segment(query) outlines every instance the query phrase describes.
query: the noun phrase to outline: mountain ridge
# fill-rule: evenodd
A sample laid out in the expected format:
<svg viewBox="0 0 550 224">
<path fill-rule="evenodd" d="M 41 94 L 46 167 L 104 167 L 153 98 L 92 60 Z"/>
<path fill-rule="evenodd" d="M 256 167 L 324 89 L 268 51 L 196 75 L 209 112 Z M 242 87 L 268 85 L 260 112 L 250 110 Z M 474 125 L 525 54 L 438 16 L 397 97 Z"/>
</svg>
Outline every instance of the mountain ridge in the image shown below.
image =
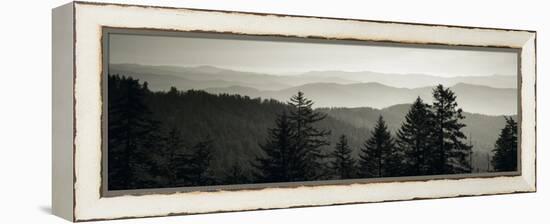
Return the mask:
<svg viewBox="0 0 550 224">
<path fill-rule="evenodd" d="M 366 106 L 381 109 L 395 104 L 412 103 L 416 97 L 420 97 L 426 101 L 431 102 L 433 85 L 414 88 L 408 87 L 397 87 L 389 84 L 382 79 L 369 82 L 350 81 L 343 78 L 317 77 L 305 79 L 298 77 L 265 75 L 254 73 L 246 73 L 230 70 L 226 70 L 211 66 L 201 66 L 190 68 L 174 66 L 144 66 L 132 64 L 111 65 L 109 69 L 110 74 L 117 74 L 131 76 L 147 82 L 150 89 L 154 91 L 167 91 L 173 86 L 180 90 L 199 89 L 216 94 L 222 93 L 237 94 L 268 99 L 276 99 L 284 102 L 298 91 L 304 92 L 317 102 L 317 107 L 362 107 Z M 482 83 L 468 83 L 460 80 L 452 85 L 443 85 L 450 88 L 456 93 L 460 108 L 470 112 L 491 115 L 508 115 L 517 113 L 517 90 L 513 88 L 501 88 L 493 86 L 487 86 Z"/>
<path fill-rule="evenodd" d="M 264 91 L 248 87 L 232 86 L 229 88 L 206 88 L 205 91 L 215 94 L 225 93 L 246 95 L 250 97 L 257 97 L 267 99 L 272 98 L 283 102 L 298 91 L 302 91 L 317 103 L 317 107 L 344 107 L 348 108 L 367 107 L 372 107 L 378 109 L 382 109 L 397 104 L 405 104 L 413 102 L 419 96 L 427 102 L 430 102 L 432 98 L 432 90 L 435 86 L 409 89 L 410 88 L 397 88 L 378 83 L 363 83 L 345 84 L 323 83 L 312 83 L 304 85 L 276 91 Z M 455 92 L 460 107 L 469 112 L 490 115 L 509 115 L 517 113 L 517 104 L 515 100 L 517 96 L 517 90 L 510 88 L 495 88 L 461 83 L 450 87 L 449 88 Z"/>
<path fill-rule="evenodd" d="M 442 77 L 431 75 L 414 73 L 408 74 L 386 73 L 367 71 L 350 72 L 342 71 L 313 71 L 291 75 L 283 75 L 233 70 L 208 65 L 194 66 L 190 67 L 157 65 L 153 66 L 134 64 L 109 64 L 109 74 L 119 73 L 140 74 L 171 75 L 183 78 L 206 81 L 206 80 L 221 79 L 228 81 L 234 81 L 252 84 L 248 87 L 255 87 L 264 90 L 274 90 L 316 82 L 329 81 L 341 84 L 348 84 L 358 82 L 378 82 L 395 87 L 415 88 L 437 84 L 452 85 L 461 82 L 472 84 L 481 84 L 487 86 L 498 88 L 517 88 L 517 78 L 513 76 L 496 75 L 482 76 L 466 76 Z M 265 85 L 267 81 L 273 85 Z"/>
</svg>

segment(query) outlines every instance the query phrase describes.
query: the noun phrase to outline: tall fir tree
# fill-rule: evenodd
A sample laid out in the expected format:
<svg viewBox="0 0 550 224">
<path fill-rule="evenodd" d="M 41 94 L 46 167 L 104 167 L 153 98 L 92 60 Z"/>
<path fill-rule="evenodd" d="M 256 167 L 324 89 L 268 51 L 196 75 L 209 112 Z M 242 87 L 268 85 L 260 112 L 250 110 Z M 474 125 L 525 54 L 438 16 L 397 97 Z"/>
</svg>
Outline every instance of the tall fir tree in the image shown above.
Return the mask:
<svg viewBox="0 0 550 224">
<path fill-rule="evenodd" d="M 401 126 L 396 135 L 396 147 L 403 153 L 404 159 L 404 170 L 403 174 L 408 176 L 425 175 L 428 173 L 427 157 L 429 157 L 431 144 L 430 143 L 430 137 L 432 133 L 432 122 L 433 114 L 430 109 L 430 105 L 424 103 L 419 96 L 411 106 L 405 118 L 404 122 Z"/>
<path fill-rule="evenodd" d="M 295 154 L 300 165 L 294 169 L 299 172 L 298 176 L 305 181 L 317 180 L 326 178 L 328 174 L 328 170 L 325 164 L 326 155 L 322 152 L 321 147 L 330 145 L 328 138 L 330 131 L 319 129 L 313 125 L 321 120 L 325 119 L 326 115 L 319 112 L 316 112 L 312 109 L 313 101 L 305 97 L 303 92 L 300 91 L 290 99 L 289 104 L 291 107 L 289 118 L 292 129 L 294 133 L 293 139 Z"/>
<path fill-rule="evenodd" d="M 467 138 L 461 129 L 467 126 L 461 121 L 465 118 L 462 113 L 462 109 L 458 107 L 455 94 L 448 88 L 444 88 L 440 83 L 433 91 L 434 101 L 432 107 L 433 115 L 433 119 L 431 143 L 433 148 L 428 159 L 430 166 L 428 173 L 433 174 L 447 174 L 466 173 L 472 171 L 467 158 L 470 153 L 472 146 L 466 143 Z"/>
<path fill-rule="evenodd" d="M 361 149 L 360 159 L 359 161 L 361 176 L 366 178 L 379 177 L 394 176 L 396 172 L 397 167 L 393 167 L 399 158 L 395 157 L 394 141 L 382 116 L 380 116 L 374 129 L 371 133 L 371 137 L 366 141 Z"/>
<path fill-rule="evenodd" d="M 191 153 L 188 158 L 188 162 L 185 175 L 187 180 L 185 183 L 191 186 L 203 186 L 215 184 L 215 180 L 211 172 L 210 165 L 213 158 L 212 140 L 208 139 L 208 140 L 201 141 L 196 144 L 193 148 Z"/>
<path fill-rule="evenodd" d="M 181 135 L 181 131 L 176 127 L 172 127 L 167 134 L 165 138 L 165 144 L 163 150 L 161 154 L 156 154 L 150 155 L 155 158 L 156 163 L 157 171 L 163 178 L 161 182 L 163 186 L 175 187 L 184 185 L 187 179 L 185 176 L 187 172 L 187 167 L 189 163 L 188 155 L 186 153 L 187 150 L 183 139 Z"/>
<path fill-rule="evenodd" d="M 266 143 L 259 145 L 263 152 L 263 155 L 256 158 L 256 159 L 251 165 L 259 171 L 256 174 L 256 179 L 260 182 L 282 182 L 302 180 L 301 174 L 297 172 L 303 169 L 303 164 L 298 160 L 295 149 L 294 138 L 294 133 L 291 126 L 289 118 L 286 112 L 284 112 L 276 119 L 276 128 L 269 129 L 269 135 Z"/>
<path fill-rule="evenodd" d="M 108 156 L 109 160 L 108 165 L 108 186 L 110 190 L 117 190 L 132 189 L 153 186 L 155 175 L 150 172 L 153 164 L 148 155 L 154 152 L 157 147 L 158 127 L 158 123 L 152 119 L 151 113 L 144 101 L 146 94 L 150 94 L 146 84 L 142 86 L 138 80 L 130 77 L 115 75 L 109 75 L 108 80 L 109 101 L 108 108 L 108 131 L 109 135 L 108 144 Z"/>
<path fill-rule="evenodd" d="M 341 135 L 335 147 L 335 150 L 331 154 L 332 160 L 330 163 L 330 167 L 335 176 L 336 179 L 347 179 L 356 177 L 356 162 L 351 155 L 352 151 L 348 143 L 347 137 L 345 135 Z"/>
<path fill-rule="evenodd" d="M 506 121 L 506 125 L 501 131 L 493 149 L 494 155 L 491 162 L 495 171 L 516 171 L 517 169 L 517 133 L 517 124 L 515 120 L 511 117 L 505 117 Z"/>
</svg>

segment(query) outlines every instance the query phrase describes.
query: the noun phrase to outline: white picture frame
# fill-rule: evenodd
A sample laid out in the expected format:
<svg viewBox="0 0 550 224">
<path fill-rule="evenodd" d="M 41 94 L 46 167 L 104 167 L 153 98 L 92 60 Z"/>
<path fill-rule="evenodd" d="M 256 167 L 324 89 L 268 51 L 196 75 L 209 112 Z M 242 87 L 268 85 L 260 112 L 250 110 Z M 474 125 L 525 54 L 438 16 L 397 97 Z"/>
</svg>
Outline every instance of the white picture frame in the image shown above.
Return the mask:
<svg viewBox="0 0 550 224">
<path fill-rule="evenodd" d="M 53 213 L 70 221 L 81 221 L 238 211 L 392 201 L 531 192 L 536 192 L 536 31 L 388 22 L 266 14 L 128 5 L 73 2 L 53 10 L 53 163 L 52 197 Z M 485 177 L 443 178 L 427 180 L 389 181 L 332 185 L 281 187 L 270 187 L 261 189 L 177 192 L 166 193 L 152 192 L 136 195 L 131 194 L 106 197 L 102 192 L 102 89 L 103 59 L 102 35 L 104 28 L 124 28 L 181 32 L 194 31 L 266 36 L 282 36 L 298 38 L 314 38 L 395 43 L 475 47 L 496 47 L 517 49 L 520 53 L 519 77 L 520 119 L 520 170 L 519 174 Z"/>
</svg>

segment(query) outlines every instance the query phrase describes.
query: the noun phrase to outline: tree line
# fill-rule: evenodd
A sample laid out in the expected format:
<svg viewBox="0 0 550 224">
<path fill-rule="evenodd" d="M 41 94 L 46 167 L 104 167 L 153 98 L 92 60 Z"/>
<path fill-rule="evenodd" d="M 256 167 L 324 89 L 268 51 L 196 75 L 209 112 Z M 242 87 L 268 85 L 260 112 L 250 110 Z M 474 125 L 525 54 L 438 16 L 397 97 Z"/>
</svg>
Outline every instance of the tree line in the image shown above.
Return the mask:
<svg viewBox="0 0 550 224">
<path fill-rule="evenodd" d="M 260 182 L 280 182 L 337 179 L 413 176 L 472 173 L 472 145 L 465 142 L 467 138 L 461 129 L 466 126 L 461 122 L 464 118 L 456 100 L 455 94 L 448 88 L 439 85 L 433 89 L 433 104 L 426 104 L 419 96 L 411 106 L 402 125 L 394 137 L 390 132 L 382 116 L 380 116 L 369 138 L 365 140 L 360 150 L 359 158 L 354 158 L 345 134 L 340 136 L 332 152 L 324 154 L 319 148 L 331 144 L 326 140 L 331 131 L 318 129 L 313 125 L 327 116 L 312 109 L 313 102 L 305 97 L 301 91 L 289 100 L 290 111 L 281 113 L 276 121 L 276 127 L 269 130 L 269 138 L 261 145 L 264 155 L 251 164 L 257 169 L 256 176 Z M 516 169 L 517 151 L 517 125 L 512 118 L 505 117 L 507 123 L 495 145 L 495 155 L 492 161 L 495 171 L 512 171 Z"/>
<path fill-rule="evenodd" d="M 245 96 L 225 94 L 214 95 L 201 90 L 181 91 L 175 88 L 165 91 L 150 91 L 147 82 L 141 82 L 134 78 L 110 74 L 108 82 L 109 90 L 108 99 L 108 138 L 110 143 L 108 147 L 108 177 L 109 189 L 128 189 L 191 186 L 200 185 L 193 178 L 185 175 L 189 169 L 190 163 L 184 160 L 202 162 L 198 160 L 190 159 L 195 153 L 198 143 L 205 142 L 210 155 L 207 160 L 204 175 L 209 184 L 244 184 L 256 181 L 249 161 L 253 160 L 261 149 L 258 144 L 266 138 L 268 128 L 272 127 L 277 114 L 285 110 L 289 106 L 276 100 L 252 98 Z M 324 128 L 334 130 L 333 134 L 348 133 L 351 145 L 360 145 L 359 140 L 369 133 L 363 128 L 358 128 L 330 117 L 326 118 L 316 123 Z M 127 141 L 135 142 L 135 144 L 122 144 Z M 335 137 L 331 136 L 330 141 L 334 141 Z"/>
<path fill-rule="evenodd" d="M 184 186 L 197 186 L 210 185 L 215 183 L 210 171 L 210 163 L 212 159 L 212 150 L 211 146 L 212 140 L 207 137 L 190 145 L 186 145 L 178 127 L 172 127 L 164 133 L 161 129 L 161 124 L 154 119 L 144 100 L 146 94 L 151 94 L 146 83 L 141 85 L 137 79 L 110 74 L 108 82 L 109 99 L 108 110 L 108 186 L 110 190 L 153 188 Z"/>
<path fill-rule="evenodd" d="M 189 131 L 201 132 L 199 125 L 224 125 L 220 124 L 202 124 L 200 120 L 192 124 L 195 130 L 182 129 L 171 114 L 158 110 L 153 113 L 160 101 L 173 102 L 168 99 L 181 100 L 183 96 L 194 95 L 195 103 L 208 102 L 200 99 L 212 95 L 191 89 L 185 93 L 174 88 L 167 92 L 150 92 L 146 81 L 142 84 L 136 79 L 118 75 L 109 75 L 108 86 L 108 185 L 110 190 L 237 184 L 360 178 L 466 173 L 472 170 L 468 161 L 472 146 L 465 143 L 466 137 L 460 129 L 464 127 L 462 111 L 458 106 L 454 93 L 440 85 L 433 90 L 434 101 L 432 105 L 426 104 L 419 97 L 411 107 L 400 129 L 393 136 L 389 131 L 382 116 L 362 145 L 358 157 L 352 155 L 353 149 L 349 143 L 349 136 L 344 133 L 339 134 L 333 151 L 326 150 L 331 144 L 330 137 L 334 132 L 321 128 L 317 124 L 328 121 L 327 115 L 313 110 L 313 102 L 300 91 L 282 106 L 280 102 L 267 102 L 268 107 L 278 112 L 274 115 L 275 127 L 269 127 L 264 141 L 256 143 L 259 152 L 255 157 L 225 165 L 222 174 L 213 172 L 213 160 L 235 156 L 226 148 L 221 148 L 216 142 L 221 140 L 206 134 L 200 134 L 189 140 Z M 506 118 L 507 124 L 501 132 L 495 147 L 495 155 L 492 162 L 496 171 L 516 170 L 516 158 L 517 125 L 512 118 Z M 266 102 L 257 102 L 246 97 L 244 102 L 253 102 L 250 108 L 257 108 L 256 104 Z M 226 154 L 214 153 L 215 149 Z"/>
</svg>

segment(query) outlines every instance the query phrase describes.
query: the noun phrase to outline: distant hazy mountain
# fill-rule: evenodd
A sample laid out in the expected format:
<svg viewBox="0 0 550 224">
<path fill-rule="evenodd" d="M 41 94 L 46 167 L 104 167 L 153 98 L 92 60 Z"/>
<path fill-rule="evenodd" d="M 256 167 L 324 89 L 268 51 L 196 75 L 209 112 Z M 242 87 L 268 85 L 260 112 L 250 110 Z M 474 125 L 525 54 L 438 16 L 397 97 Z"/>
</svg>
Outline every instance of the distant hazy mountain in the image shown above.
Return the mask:
<svg viewBox="0 0 550 224">
<path fill-rule="evenodd" d="M 281 90 L 277 91 L 262 91 L 250 88 L 237 86 L 233 86 L 225 88 L 207 88 L 205 90 L 211 93 L 225 93 L 246 95 L 252 97 L 271 98 L 279 100 L 284 102 L 299 91 L 304 92 L 307 97 L 315 101 L 317 107 L 365 107 L 382 108 L 397 104 L 402 104 L 411 103 L 419 96 L 427 102 L 432 102 L 432 91 L 433 87 L 428 87 L 411 89 L 405 88 L 397 88 L 375 83 L 340 84 L 330 83 L 313 83 Z M 465 111 L 490 115 L 505 115 L 517 113 L 517 93 L 516 89 L 508 88 L 494 88 L 483 86 L 460 83 L 450 87 L 456 93 L 459 106 Z"/>
<path fill-rule="evenodd" d="M 477 76 L 445 77 L 434 76 L 422 74 L 401 74 L 379 73 L 367 71 L 359 72 L 329 71 L 315 71 L 303 74 L 302 76 L 323 78 L 332 77 L 338 77 L 347 80 L 364 83 L 369 82 L 375 82 L 395 87 L 412 88 L 416 88 L 441 84 L 449 86 L 461 83 L 480 85 L 497 88 L 517 88 L 517 77 L 515 76 L 494 75 L 490 76 Z"/>
<path fill-rule="evenodd" d="M 459 105 L 466 111 L 490 115 L 517 114 L 517 92 L 515 88 L 494 88 L 490 86 L 515 86 L 515 79 L 506 76 L 467 77 L 445 78 L 422 75 L 400 75 L 365 72 L 341 72 L 337 71 L 313 72 L 295 76 L 281 76 L 235 71 L 208 66 L 192 67 L 157 66 L 147 66 L 131 64 L 116 64 L 109 67 L 109 73 L 131 76 L 148 82 L 150 90 L 165 91 L 174 86 L 180 90 L 203 89 L 211 93 L 222 93 L 239 94 L 253 97 L 270 98 L 285 101 L 299 91 L 305 92 L 307 96 L 315 101 L 317 107 L 365 107 L 382 108 L 397 104 L 411 103 L 419 96 L 429 103 L 432 99 L 431 93 L 433 87 L 440 82 L 455 91 Z M 418 88 L 400 88 L 404 85 L 417 86 L 425 86 Z M 349 80 L 376 80 L 376 82 L 362 82 Z"/>
<path fill-rule="evenodd" d="M 210 66 L 188 67 L 162 66 L 149 66 L 130 64 L 111 64 L 109 67 L 109 73 L 114 74 L 129 75 L 149 82 L 150 86 L 153 90 L 166 90 L 173 86 L 175 86 L 182 90 L 221 87 L 227 87 L 233 85 L 255 88 L 261 90 L 278 90 L 304 84 L 316 82 L 331 82 L 345 84 L 354 83 L 354 81 L 345 80 L 337 77 L 319 77 L 297 76 L 281 76 L 222 69 Z"/>
<path fill-rule="evenodd" d="M 276 90 L 313 83 L 329 83 L 346 84 L 375 82 L 394 87 L 409 88 L 416 88 L 441 84 L 449 86 L 459 83 L 463 83 L 488 86 L 498 88 L 516 88 L 517 84 L 517 77 L 496 75 L 490 76 L 475 76 L 455 77 L 449 78 L 419 74 L 399 74 L 379 73 L 367 71 L 361 72 L 327 71 L 317 71 L 294 75 L 282 75 L 264 74 L 231 70 L 209 66 L 187 67 L 165 66 L 153 66 L 130 64 L 111 64 L 108 71 L 112 74 L 138 75 L 142 77 L 154 75 L 159 75 L 175 77 L 200 82 L 202 86 L 207 86 L 207 88 L 218 87 L 229 87 L 218 85 L 220 81 L 224 81 L 233 85 L 255 88 L 261 90 Z M 160 77 L 150 77 L 153 87 L 157 87 L 161 90 L 167 89 L 172 86 L 156 85 L 155 80 Z"/>
</svg>

